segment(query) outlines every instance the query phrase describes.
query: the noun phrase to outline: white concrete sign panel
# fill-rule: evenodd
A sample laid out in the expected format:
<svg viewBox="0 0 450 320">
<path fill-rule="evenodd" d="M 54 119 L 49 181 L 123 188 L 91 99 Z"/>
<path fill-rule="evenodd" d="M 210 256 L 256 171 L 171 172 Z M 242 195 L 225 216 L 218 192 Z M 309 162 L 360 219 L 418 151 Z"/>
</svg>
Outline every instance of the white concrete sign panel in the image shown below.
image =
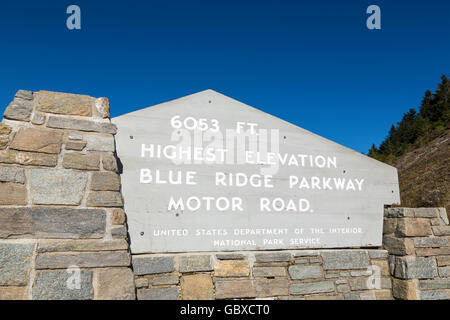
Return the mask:
<svg viewBox="0 0 450 320">
<path fill-rule="evenodd" d="M 400 202 L 397 170 L 392 167 L 211 90 L 207 90 L 196 94 L 113 118 L 119 129 L 116 138 L 118 160 L 122 163 L 122 187 L 133 253 L 257 250 L 315 248 L 331 248 L 380 246 L 382 241 L 383 206 Z"/>
</svg>

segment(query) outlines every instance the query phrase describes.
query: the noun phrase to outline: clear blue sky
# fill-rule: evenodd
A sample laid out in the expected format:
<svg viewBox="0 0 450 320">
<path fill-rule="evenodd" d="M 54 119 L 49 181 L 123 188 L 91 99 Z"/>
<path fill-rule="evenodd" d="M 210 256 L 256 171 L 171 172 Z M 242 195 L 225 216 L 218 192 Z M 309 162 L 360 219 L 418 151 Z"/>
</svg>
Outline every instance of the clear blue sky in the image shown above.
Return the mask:
<svg viewBox="0 0 450 320">
<path fill-rule="evenodd" d="M 396 123 L 409 108 L 418 106 L 426 89 L 435 89 L 442 73 L 450 73 L 450 1 L 379 0 L 367 1 L 332 0 L 324 1 L 268 1 L 226 0 L 96 1 L 72 0 L 38 1 L 0 0 L 0 111 L 1 115 L 18 89 L 59 91 L 109 97 L 114 116 L 207 89 L 213 89 L 365 154 L 372 143 L 381 143 L 392 123 Z M 66 28 L 66 8 L 71 4 L 80 5 L 82 14 L 82 31 L 71 31 Z M 372 4 L 380 5 L 382 15 L 382 30 L 371 31 L 366 28 L 366 8 Z"/>
</svg>

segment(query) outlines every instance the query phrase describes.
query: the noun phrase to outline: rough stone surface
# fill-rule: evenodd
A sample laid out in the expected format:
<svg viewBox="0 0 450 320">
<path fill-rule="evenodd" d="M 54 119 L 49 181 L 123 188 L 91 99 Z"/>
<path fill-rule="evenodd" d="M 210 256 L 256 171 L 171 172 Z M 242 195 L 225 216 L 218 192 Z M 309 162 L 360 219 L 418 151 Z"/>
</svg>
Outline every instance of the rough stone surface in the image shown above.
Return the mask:
<svg viewBox="0 0 450 320">
<path fill-rule="evenodd" d="M 410 208 L 387 208 L 389 209 L 385 210 L 385 216 L 388 217 L 393 218 L 412 217 L 414 216 L 414 209 Z"/>
<path fill-rule="evenodd" d="M 115 209 L 113 209 L 111 216 L 113 226 L 114 225 L 123 225 L 126 221 L 126 216 L 123 209 L 119 208 Z"/>
<path fill-rule="evenodd" d="M 92 299 L 94 294 L 92 283 L 92 271 L 81 270 L 79 274 L 80 278 L 79 288 L 77 282 L 75 281 L 76 271 L 71 272 L 63 271 L 43 271 L 37 272 L 33 286 L 32 295 L 32 300 L 83 300 Z"/>
<path fill-rule="evenodd" d="M 45 123 L 46 117 L 44 114 L 39 113 L 35 113 L 33 116 L 33 118 L 31 120 L 32 123 L 36 125 L 41 125 Z"/>
<path fill-rule="evenodd" d="M 34 245 L 32 244 L 18 244 L 0 243 L 0 286 L 21 286 L 27 284 L 29 276 L 31 259 Z"/>
<path fill-rule="evenodd" d="M 434 218 L 438 217 L 438 209 L 436 208 L 414 208 L 415 217 L 422 218 Z"/>
<path fill-rule="evenodd" d="M 450 254 L 449 256 L 445 256 L 437 257 L 437 265 L 440 266 L 450 266 Z"/>
<path fill-rule="evenodd" d="M 397 227 L 397 219 L 393 218 L 384 218 L 383 225 L 383 234 L 390 234 L 394 233 Z"/>
<path fill-rule="evenodd" d="M 97 154 L 92 154 L 72 153 L 66 153 L 63 158 L 63 167 L 68 169 L 89 170 L 99 170 L 100 164 L 100 156 Z"/>
<path fill-rule="evenodd" d="M 449 291 L 447 290 L 432 290 L 430 291 L 421 291 L 420 294 L 420 299 L 423 300 L 448 300 L 450 296 Z"/>
<path fill-rule="evenodd" d="M 15 95 L 16 98 L 19 98 L 27 100 L 33 100 L 33 92 L 28 90 L 18 90 Z"/>
<path fill-rule="evenodd" d="M 289 294 L 289 283 L 288 279 L 278 278 L 280 279 L 257 279 L 255 282 L 255 290 L 258 297 L 285 296 Z"/>
<path fill-rule="evenodd" d="M 109 100 L 106 98 L 102 97 L 95 100 L 94 109 L 94 115 L 103 118 L 108 118 L 110 115 L 110 111 Z"/>
<path fill-rule="evenodd" d="M 11 149 L 22 151 L 36 152 L 54 154 L 58 154 L 61 150 L 62 140 L 63 136 L 61 132 L 58 132 L 54 130 L 39 129 L 31 128 L 20 128 L 16 134 L 10 146 Z"/>
<path fill-rule="evenodd" d="M 107 251 L 128 250 L 128 244 L 124 239 L 116 240 L 111 240 L 107 241 L 99 240 L 75 240 L 53 239 L 48 240 L 40 240 L 38 246 L 37 250 L 39 253 L 52 252 L 69 252 L 76 251 L 74 252 L 98 251 Z"/>
<path fill-rule="evenodd" d="M 320 278 L 324 275 L 323 274 L 320 266 L 306 266 L 296 265 L 294 266 L 290 266 L 288 270 L 289 270 L 289 274 L 291 278 L 291 279 L 296 280 L 311 279 L 315 279 Z"/>
<path fill-rule="evenodd" d="M 144 288 L 148 287 L 149 285 L 149 280 L 146 278 L 138 278 L 140 279 L 135 279 L 135 286 L 137 289 Z"/>
<path fill-rule="evenodd" d="M 179 282 L 179 277 L 176 275 L 164 275 L 160 276 L 155 276 L 151 279 L 151 283 L 153 286 L 168 285 L 177 285 Z"/>
<path fill-rule="evenodd" d="M 83 197 L 88 178 L 87 174 L 68 170 L 33 169 L 30 173 L 31 188 L 32 188 L 31 196 L 33 204 L 73 205 L 79 205 Z"/>
<path fill-rule="evenodd" d="M 370 250 L 368 251 L 370 259 L 386 259 L 388 256 L 388 252 L 387 250 L 383 250 L 379 249 L 381 250 Z"/>
<path fill-rule="evenodd" d="M 406 218 L 404 219 L 399 219 L 397 226 L 397 231 L 396 229 L 397 236 L 404 237 L 419 237 L 431 235 L 431 229 L 429 221 L 427 219 L 419 218 Z"/>
<path fill-rule="evenodd" d="M 85 148 L 87 143 L 83 141 L 67 141 L 65 144 L 65 148 L 66 150 L 81 151 Z"/>
<path fill-rule="evenodd" d="M 132 256 L 132 263 L 135 275 L 143 275 L 150 274 L 167 273 L 175 271 L 174 264 L 174 260 L 173 256 Z"/>
<path fill-rule="evenodd" d="M 92 191 L 94 192 L 90 192 L 87 201 L 87 205 L 91 207 L 122 207 L 123 205 L 123 201 L 121 193 L 117 192 L 107 191 Z"/>
<path fill-rule="evenodd" d="M 216 253 L 216 258 L 220 260 L 241 260 L 245 259 L 245 255 L 237 253 L 218 253 L 217 255 Z"/>
<path fill-rule="evenodd" d="M 252 273 L 254 277 L 285 277 L 287 273 L 286 274 L 286 269 L 283 267 L 254 267 Z"/>
<path fill-rule="evenodd" d="M 251 280 L 243 279 L 241 280 L 219 280 L 215 281 L 215 289 L 216 299 L 244 298 L 249 298 L 256 297 L 256 291 L 254 283 Z"/>
<path fill-rule="evenodd" d="M 27 192 L 26 188 L 23 184 L 11 183 L 0 183 L 0 205 L 27 205 Z"/>
<path fill-rule="evenodd" d="M 395 273 L 395 277 L 402 279 L 420 279 L 433 278 L 437 276 L 437 268 L 435 259 L 431 258 L 415 257 L 407 256 L 409 257 L 397 257 L 396 260 Z"/>
<path fill-rule="evenodd" d="M 276 252 L 272 253 L 261 253 L 255 254 L 256 263 L 257 262 L 281 262 L 290 261 L 291 257 L 291 253 L 287 252 Z"/>
<path fill-rule="evenodd" d="M 3 122 L 0 122 L 0 135 L 9 135 L 11 133 L 12 129 L 10 126 Z"/>
<path fill-rule="evenodd" d="M 321 256 L 323 260 L 323 269 L 326 270 L 353 269 L 366 269 L 370 265 L 368 257 L 366 252 L 358 250 L 343 250 L 341 251 L 327 251 L 321 252 Z"/>
<path fill-rule="evenodd" d="M 24 171 L 22 168 L 12 167 L 0 166 L 0 182 L 10 182 L 24 184 L 25 182 L 25 176 Z"/>
<path fill-rule="evenodd" d="M 27 298 L 27 288 L 25 287 L 0 287 L 0 300 L 26 300 Z"/>
<path fill-rule="evenodd" d="M 142 289 L 141 289 L 137 291 L 137 296 L 138 300 L 179 300 L 179 289 L 176 287 L 164 287 L 160 288 Z"/>
<path fill-rule="evenodd" d="M 34 107 L 33 102 L 31 101 L 19 98 L 16 98 L 9 104 L 4 113 L 4 118 L 14 120 L 25 121 L 29 121 Z"/>
<path fill-rule="evenodd" d="M 114 138 L 111 134 L 105 135 L 96 135 L 92 134 L 86 136 L 87 146 L 86 144 L 86 149 L 89 151 L 112 152 L 116 151 L 115 150 L 115 145 Z"/>
<path fill-rule="evenodd" d="M 390 254 L 399 255 L 411 255 L 414 251 L 414 244 L 413 239 L 404 238 L 390 237 L 383 237 L 383 247 L 388 250 Z"/>
<path fill-rule="evenodd" d="M 37 110 L 43 112 L 49 113 L 69 115 L 90 116 L 92 115 L 92 108 L 94 104 L 95 99 L 89 96 L 74 94 L 44 91 L 39 91 L 37 95 Z"/>
<path fill-rule="evenodd" d="M 250 267 L 247 261 L 243 260 L 219 260 L 214 267 L 214 275 L 217 277 L 245 277 L 249 276 L 250 272 Z"/>
<path fill-rule="evenodd" d="M 118 128 L 113 124 L 109 122 L 96 122 L 88 120 L 73 119 L 54 116 L 50 116 L 47 122 L 47 127 L 51 128 L 66 129 L 83 131 L 116 134 Z"/>
<path fill-rule="evenodd" d="M 450 236 L 450 226 L 433 226 L 432 229 L 435 236 Z"/>
<path fill-rule="evenodd" d="M 98 191 L 120 191 L 121 185 L 120 177 L 118 174 L 111 172 L 94 172 L 92 175 L 91 186 L 91 190 Z"/>
<path fill-rule="evenodd" d="M 128 268 L 110 268 L 104 269 L 96 270 L 94 274 L 94 280 L 97 285 L 95 289 L 95 299 L 102 300 L 135 300 L 136 296 L 135 295 L 134 279 L 133 272 Z"/>
<path fill-rule="evenodd" d="M 449 242 L 449 240 L 445 238 L 433 237 L 426 237 L 422 238 L 415 238 L 414 241 L 414 246 L 417 248 L 422 248 L 437 247 L 448 246 Z"/>
<path fill-rule="evenodd" d="M 0 238 L 4 238 L 26 236 L 30 238 L 72 238 L 76 239 L 81 238 L 102 238 L 105 232 L 106 218 L 106 214 L 103 210 L 39 207 L 29 208 L 24 207 L 20 208 L 0 208 Z"/>
<path fill-rule="evenodd" d="M 6 149 L 9 143 L 9 138 L 7 137 L 1 137 L 0 135 L 0 150 L 2 150 Z"/>
<path fill-rule="evenodd" d="M 449 225 L 449 219 L 445 208 L 438 208 L 439 213 L 439 217 L 441 218 L 445 225 Z"/>
<path fill-rule="evenodd" d="M 212 256 L 208 255 L 190 255 L 188 256 L 180 256 L 178 260 L 178 271 L 183 273 L 194 272 L 205 271 L 209 271 L 213 270 Z"/>
<path fill-rule="evenodd" d="M 36 269 L 56 269 L 67 268 L 72 265 L 75 265 L 81 268 L 106 267 L 113 267 L 130 266 L 130 254 L 125 251 L 113 251 L 111 252 L 100 252 L 78 253 L 51 253 L 39 254 L 36 259 L 35 266 Z"/>
<path fill-rule="evenodd" d="M 450 289 L 450 279 L 438 279 L 434 280 L 420 280 L 419 283 L 419 289 L 421 290 L 440 289 Z"/>
<path fill-rule="evenodd" d="M 193 274 L 191 275 L 183 275 L 181 279 L 181 295 L 183 300 L 210 300 L 214 299 L 214 288 L 213 283 L 211 277 L 207 274 Z"/>
<path fill-rule="evenodd" d="M 416 256 L 431 256 L 446 255 L 450 255 L 450 247 L 442 247 L 438 248 L 417 248 L 416 251 Z"/>
<path fill-rule="evenodd" d="M 32 152 L 20 152 L 13 150 L 7 150 L 5 151 L 0 151 L 0 163 L 15 164 L 19 164 L 29 166 L 36 166 L 55 167 L 57 164 L 58 156 L 55 154 L 31 153 Z"/>
<path fill-rule="evenodd" d="M 290 289 L 290 294 L 296 295 L 301 294 L 312 294 L 319 293 L 334 292 L 334 285 L 332 281 L 316 281 L 318 282 L 299 283 L 295 283 L 291 284 Z"/>
<path fill-rule="evenodd" d="M 111 155 L 103 155 L 102 161 L 103 169 L 108 171 L 117 172 L 117 163 L 115 157 Z"/>
<path fill-rule="evenodd" d="M 127 228 L 123 226 L 119 226 L 121 227 L 115 227 L 111 229 L 111 234 L 114 239 L 125 239 L 127 236 Z"/>
</svg>

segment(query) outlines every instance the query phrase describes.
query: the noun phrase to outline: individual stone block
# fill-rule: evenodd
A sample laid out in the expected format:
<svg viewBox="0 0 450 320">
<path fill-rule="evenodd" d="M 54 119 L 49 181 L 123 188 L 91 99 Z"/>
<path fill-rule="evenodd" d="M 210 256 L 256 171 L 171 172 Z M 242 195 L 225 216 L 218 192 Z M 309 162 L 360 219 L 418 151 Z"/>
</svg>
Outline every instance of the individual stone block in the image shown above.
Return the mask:
<svg viewBox="0 0 450 320">
<path fill-rule="evenodd" d="M 96 285 L 95 290 L 95 300 L 135 300 L 135 289 L 133 273 L 130 268 L 109 268 L 105 269 L 95 270 L 94 277 L 94 282 Z"/>
<path fill-rule="evenodd" d="M 395 218 L 384 218 L 383 225 L 383 234 L 391 234 L 395 232 L 397 225 L 397 219 Z"/>
<path fill-rule="evenodd" d="M 325 279 L 335 279 L 339 278 L 339 274 L 335 273 L 328 273 L 326 274 L 325 275 Z"/>
<path fill-rule="evenodd" d="M 209 271 L 213 271 L 213 265 L 212 256 L 208 255 L 188 255 L 184 256 L 178 256 L 178 271 L 184 273 L 192 272 Z"/>
<path fill-rule="evenodd" d="M 250 272 L 250 267 L 247 261 L 243 260 L 219 260 L 214 267 L 214 275 L 217 277 L 245 277 L 249 276 Z"/>
<path fill-rule="evenodd" d="M 244 254 L 236 253 L 218 253 L 217 255 L 216 253 L 216 258 L 220 260 L 243 260 L 245 259 L 245 255 Z"/>
<path fill-rule="evenodd" d="M 447 213 L 445 208 L 438 208 L 439 214 L 440 219 L 444 222 L 445 225 L 449 225 L 449 221 Z"/>
<path fill-rule="evenodd" d="M 449 291 L 447 290 L 432 290 L 430 291 L 421 291 L 420 294 L 420 299 L 423 300 L 448 300 L 450 296 Z"/>
<path fill-rule="evenodd" d="M 135 287 L 138 289 L 143 288 L 147 288 L 149 286 L 149 282 L 147 278 L 137 278 L 139 279 L 135 279 Z"/>
<path fill-rule="evenodd" d="M 389 264 L 387 260 L 387 259 L 383 260 L 372 260 L 372 266 L 376 266 L 379 267 L 380 271 L 381 271 L 381 275 L 386 276 L 390 276 Z"/>
<path fill-rule="evenodd" d="M 434 226 L 433 225 L 432 230 L 435 236 L 450 236 L 450 226 Z"/>
<path fill-rule="evenodd" d="M 33 169 L 30 171 L 31 193 L 31 197 L 33 204 L 72 205 L 80 205 L 82 200 L 87 183 L 88 177 L 86 173 L 60 169 L 56 170 L 46 169 Z"/>
<path fill-rule="evenodd" d="M 112 152 L 116 151 L 115 150 L 115 143 L 114 138 L 111 134 L 105 135 L 90 134 L 86 136 L 87 146 L 86 144 L 86 149 L 89 151 Z"/>
<path fill-rule="evenodd" d="M 192 274 L 190 275 L 183 275 L 181 278 L 181 294 L 183 300 L 214 300 L 214 288 L 212 280 L 210 274 Z"/>
<path fill-rule="evenodd" d="M 117 172 L 117 163 L 115 157 L 111 155 L 103 155 L 102 161 L 103 169 L 109 171 Z"/>
<path fill-rule="evenodd" d="M 0 166 L 0 182 L 9 182 L 23 184 L 25 183 L 25 177 L 24 170 L 21 168 L 14 167 Z"/>
<path fill-rule="evenodd" d="M 119 226 L 121 227 L 115 227 L 111 229 L 111 234 L 114 240 L 115 239 L 125 239 L 127 236 L 127 228 L 123 226 Z"/>
<path fill-rule="evenodd" d="M 285 277 L 286 275 L 286 268 L 284 267 L 254 267 L 252 273 L 254 277 Z"/>
<path fill-rule="evenodd" d="M 436 258 L 437 260 L 437 265 L 440 266 L 450 266 L 450 256 L 441 256 Z"/>
<path fill-rule="evenodd" d="M 360 300 L 360 297 L 358 293 L 346 293 L 348 294 L 344 294 L 344 300 Z"/>
<path fill-rule="evenodd" d="M 36 125 L 41 125 L 45 123 L 46 117 L 44 114 L 39 113 L 35 113 L 33 116 L 33 118 L 31 120 L 32 123 Z"/>
<path fill-rule="evenodd" d="M 132 256 L 132 263 L 135 275 L 142 275 L 164 273 L 169 273 L 175 271 L 174 264 L 174 256 Z"/>
<path fill-rule="evenodd" d="M 258 297 L 266 297 L 281 296 L 285 296 L 289 295 L 289 283 L 288 279 L 278 278 L 280 279 L 259 279 L 255 280 L 255 290 Z"/>
<path fill-rule="evenodd" d="M 91 238 L 102 238 L 105 232 L 106 218 L 106 214 L 103 210 L 81 209 L 56 208 L 50 207 L 37 207 L 29 208 L 25 207 L 15 208 L 0 208 L 0 238 L 5 238 L 25 236 L 29 238 Z"/>
<path fill-rule="evenodd" d="M 424 248 L 439 247 L 448 246 L 449 242 L 449 240 L 445 238 L 433 237 L 425 237 L 421 238 L 415 238 L 414 241 L 414 246 L 417 248 Z"/>
<path fill-rule="evenodd" d="M 303 250 L 294 253 L 294 258 L 301 257 L 312 257 L 319 256 L 320 254 L 320 252 L 315 250 Z"/>
<path fill-rule="evenodd" d="M 439 276 L 443 278 L 450 278 L 450 266 L 445 266 L 447 267 L 439 267 L 438 270 Z"/>
<path fill-rule="evenodd" d="M 37 110 L 43 112 L 50 113 L 67 115 L 90 116 L 92 115 L 92 108 L 95 102 L 95 98 L 83 95 L 64 93 L 45 91 L 39 91 L 37 95 Z"/>
<path fill-rule="evenodd" d="M 151 283 L 153 286 L 168 285 L 177 285 L 179 282 L 179 277 L 176 275 L 165 275 L 161 276 L 155 276 L 151 279 Z"/>
<path fill-rule="evenodd" d="M 439 248 L 417 248 L 416 251 L 416 256 L 425 256 L 429 257 L 431 256 L 446 255 L 450 255 L 450 247 L 443 247 Z"/>
<path fill-rule="evenodd" d="M 121 193 L 117 192 L 107 191 L 92 191 L 94 192 L 90 192 L 87 201 L 87 205 L 91 207 L 122 207 L 123 205 L 123 201 Z"/>
<path fill-rule="evenodd" d="M 281 262 L 290 261 L 291 257 L 291 253 L 287 252 L 273 252 L 269 253 L 259 253 L 255 254 L 256 263 L 257 262 Z"/>
<path fill-rule="evenodd" d="M 103 118 L 109 118 L 110 113 L 110 109 L 109 100 L 106 98 L 102 97 L 95 100 L 94 109 L 94 115 Z"/>
<path fill-rule="evenodd" d="M 123 209 L 119 208 L 115 209 L 113 209 L 111 216 L 113 226 L 114 225 L 123 225 L 126 221 L 126 217 Z"/>
<path fill-rule="evenodd" d="M 9 135 L 11 133 L 12 129 L 10 126 L 3 122 L 0 122 L 0 135 Z"/>
<path fill-rule="evenodd" d="M 25 121 L 29 121 L 34 107 L 33 102 L 31 101 L 19 98 L 16 98 L 9 104 L 4 113 L 4 118 L 14 120 Z"/>
<path fill-rule="evenodd" d="M 92 271 L 80 270 L 79 273 L 75 270 L 72 272 L 67 272 L 68 270 L 62 271 L 37 271 L 32 291 L 32 300 L 83 300 L 92 299 L 94 294 L 92 283 Z"/>
<path fill-rule="evenodd" d="M 343 250 L 341 251 L 325 251 L 321 252 L 321 256 L 323 260 L 323 269 L 326 270 L 355 269 L 366 269 L 370 265 L 368 257 L 366 251 L 356 250 Z"/>
<path fill-rule="evenodd" d="M 66 153 L 63 158 L 63 167 L 67 169 L 90 170 L 99 170 L 100 166 L 100 156 L 97 154 L 92 154 L 72 153 Z"/>
<path fill-rule="evenodd" d="M 436 208 L 416 208 L 414 209 L 415 217 L 422 218 L 437 218 L 438 216 L 438 209 Z"/>
<path fill-rule="evenodd" d="M 318 282 L 299 283 L 295 283 L 291 284 L 290 289 L 290 294 L 294 295 L 307 294 L 325 293 L 329 292 L 333 292 L 335 291 L 334 284 L 332 281 L 316 281 Z"/>
<path fill-rule="evenodd" d="M 387 250 L 383 250 L 379 249 L 377 250 L 368 250 L 368 252 L 370 259 L 386 259 L 388 256 L 388 252 Z"/>
<path fill-rule="evenodd" d="M 27 298 L 27 287 L 0 287 L 0 300 L 26 300 Z"/>
<path fill-rule="evenodd" d="M 244 298 L 251 298 L 256 297 L 256 291 L 255 286 L 252 280 L 243 279 L 241 280 L 219 280 L 215 281 L 215 291 L 216 299 L 223 299 Z"/>
<path fill-rule="evenodd" d="M 336 286 L 337 292 L 342 293 L 347 293 L 351 291 L 350 288 L 351 287 L 347 284 L 341 284 L 343 285 L 338 285 Z"/>
<path fill-rule="evenodd" d="M 399 219 L 396 232 L 397 236 L 404 237 L 418 237 L 427 236 L 432 234 L 431 229 L 430 223 L 427 219 L 419 218 L 405 218 L 403 219 Z"/>
<path fill-rule="evenodd" d="M 409 257 L 396 257 L 395 262 L 395 277 L 402 279 L 420 279 L 435 278 L 437 275 L 437 267 L 435 258 L 412 257 L 408 256 Z"/>
<path fill-rule="evenodd" d="M 65 149 L 68 150 L 81 151 L 85 148 L 87 143 L 84 141 L 67 141 L 65 144 Z"/>
<path fill-rule="evenodd" d="M 392 291 L 390 290 L 375 290 L 375 300 L 393 300 L 392 293 Z"/>
<path fill-rule="evenodd" d="M 104 241 L 105 240 L 83 240 L 75 240 L 53 239 L 48 240 L 39 240 L 37 251 L 40 253 L 51 252 L 75 252 L 98 251 L 109 251 L 126 250 L 128 249 L 128 245 L 127 241 L 121 239 Z"/>
<path fill-rule="evenodd" d="M 289 274 L 291 278 L 291 279 L 295 280 L 314 279 L 320 278 L 324 275 L 320 266 L 307 266 L 295 265 L 289 267 Z"/>
<path fill-rule="evenodd" d="M 92 175 L 91 186 L 91 190 L 98 191 L 120 191 L 121 185 L 120 177 L 118 174 L 111 172 L 94 172 Z"/>
<path fill-rule="evenodd" d="M 391 218 L 397 218 L 410 217 L 414 217 L 414 209 L 410 208 L 389 208 L 385 210 L 385 216 Z"/>
<path fill-rule="evenodd" d="M 450 289 L 450 279 L 438 279 L 434 280 L 420 280 L 419 283 L 419 289 L 422 290 L 444 289 Z"/>
<path fill-rule="evenodd" d="M 414 250 L 414 244 L 413 239 L 404 238 L 390 237 L 386 236 L 388 237 L 383 237 L 383 247 L 388 250 L 389 253 L 395 255 L 409 255 L 413 254 Z"/>
<path fill-rule="evenodd" d="M 98 252 L 76 253 L 51 253 L 39 254 L 36 259 L 35 266 L 36 269 L 56 269 L 67 268 L 72 265 L 75 265 L 81 268 L 108 267 L 115 267 L 130 266 L 130 254 L 125 251 L 113 251 L 111 252 Z"/>
<path fill-rule="evenodd" d="M 33 92 L 28 90 L 18 90 L 15 95 L 16 98 L 19 98 L 27 100 L 33 100 Z"/>
<path fill-rule="evenodd" d="M 28 284 L 29 274 L 31 267 L 30 265 L 33 252 L 34 244 L 22 244 L 0 243 L 0 286 L 24 286 Z"/>
<path fill-rule="evenodd" d="M 52 128 L 65 129 L 82 131 L 103 133 L 116 134 L 117 130 L 117 126 L 109 122 L 101 122 L 89 120 L 82 120 L 78 119 L 66 118 L 54 116 L 50 116 L 47 122 L 47 127 Z"/>
<path fill-rule="evenodd" d="M 20 128 L 16 134 L 9 148 L 21 151 L 38 152 L 43 153 L 56 154 L 60 153 L 61 149 L 63 133 L 52 130 L 29 128 Z"/>
<path fill-rule="evenodd" d="M 0 163 L 15 164 L 19 164 L 29 166 L 34 166 L 55 167 L 57 164 L 58 156 L 55 154 L 31 153 L 29 152 L 20 152 L 13 150 L 7 150 L 5 151 L 0 151 Z"/>
<path fill-rule="evenodd" d="M 9 183 L 0 183 L 0 205 L 27 205 L 27 192 L 26 188 L 23 184 Z"/>
<path fill-rule="evenodd" d="M 137 291 L 137 299 L 140 300 L 179 300 L 179 289 L 176 287 L 164 287 L 160 288 L 142 289 L 141 289 Z"/>
</svg>

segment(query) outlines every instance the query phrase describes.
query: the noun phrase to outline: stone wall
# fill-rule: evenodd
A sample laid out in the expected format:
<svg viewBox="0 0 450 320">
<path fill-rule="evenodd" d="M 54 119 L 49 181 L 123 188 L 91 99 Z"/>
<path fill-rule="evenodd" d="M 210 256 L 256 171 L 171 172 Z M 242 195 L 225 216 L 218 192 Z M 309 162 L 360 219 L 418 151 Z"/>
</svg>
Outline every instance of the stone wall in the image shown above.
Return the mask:
<svg viewBox="0 0 450 320">
<path fill-rule="evenodd" d="M 87 96 L 40 91 L 36 93 L 20 90 L 4 112 L 4 119 L 0 124 L 0 299 L 135 299 L 135 291 L 132 271 L 130 267 L 130 257 L 122 198 L 120 191 L 121 186 L 114 155 L 115 149 L 114 135 L 117 129 L 109 120 L 109 104 L 106 98 L 97 99 Z"/>
<path fill-rule="evenodd" d="M 242 298 L 257 299 L 332 299 L 353 300 L 392 299 L 387 254 L 385 250 L 371 250 L 350 249 L 346 250 L 312 250 L 224 253 L 160 255 L 133 255 L 133 266 L 136 277 L 137 298 L 141 300 L 154 299 L 238 299 Z M 371 281 L 372 268 L 377 268 L 381 277 L 378 284 Z"/>
<path fill-rule="evenodd" d="M 445 208 L 393 208 L 385 211 L 383 245 L 389 252 L 390 271 L 393 279 L 393 296 L 398 299 L 437 300 L 450 298 L 450 227 Z"/>
</svg>

